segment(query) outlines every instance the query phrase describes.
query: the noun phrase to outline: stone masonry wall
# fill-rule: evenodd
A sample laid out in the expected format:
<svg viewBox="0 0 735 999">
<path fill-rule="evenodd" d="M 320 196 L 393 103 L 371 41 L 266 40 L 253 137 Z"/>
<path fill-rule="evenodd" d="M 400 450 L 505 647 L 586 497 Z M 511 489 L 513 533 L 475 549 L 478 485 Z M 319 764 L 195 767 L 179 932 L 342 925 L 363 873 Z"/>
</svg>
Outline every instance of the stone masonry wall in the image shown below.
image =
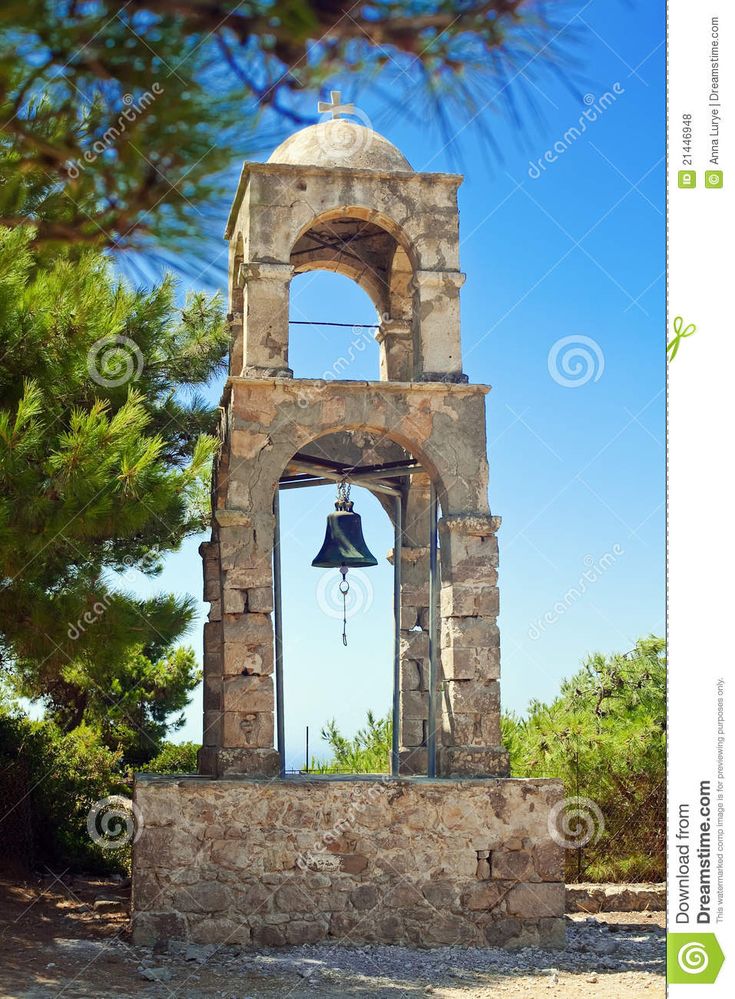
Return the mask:
<svg viewBox="0 0 735 999">
<path fill-rule="evenodd" d="M 166 939 L 263 947 L 324 941 L 348 945 L 369 942 L 423 946 L 453 945 L 482 946 L 564 945 L 564 885 L 562 881 L 562 850 L 551 840 L 547 825 L 550 808 L 563 796 L 560 781 L 511 779 L 437 780 L 398 778 L 282 780 L 268 781 L 244 778 L 168 777 L 138 776 L 134 798 L 143 820 L 133 858 L 133 933 L 135 942 L 151 945 Z"/>
</svg>

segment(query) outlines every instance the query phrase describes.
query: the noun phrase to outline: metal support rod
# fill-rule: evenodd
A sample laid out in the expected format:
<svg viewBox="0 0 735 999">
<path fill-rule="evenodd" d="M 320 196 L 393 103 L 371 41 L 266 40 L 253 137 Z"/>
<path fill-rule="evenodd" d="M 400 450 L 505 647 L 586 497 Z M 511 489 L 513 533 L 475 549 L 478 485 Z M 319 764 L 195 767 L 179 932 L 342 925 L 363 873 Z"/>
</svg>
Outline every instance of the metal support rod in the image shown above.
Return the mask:
<svg viewBox="0 0 735 999">
<path fill-rule="evenodd" d="M 400 718 L 400 698 L 401 676 L 400 645 L 401 619 L 401 562 L 402 540 L 402 496 L 397 496 L 395 500 L 394 568 L 394 597 L 393 601 L 394 619 L 394 648 L 392 734 L 391 761 L 391 774 L 396 778 L 399 774 Z"/>
<path fill-rule="evenodd" d="M 432 483 L 430 494 L 430 527 L 429 550 L 430 571 L 429 590 L 429 675 L 427 754 L 427 777 L 436 777 L 437 769 L 436 725 L 437 721 L 437 670 L 439 650 L 436 631 L 437 627 L 438 573 L 437 542 L 437 499 L 435 487 Z"/>
<path fill-rule="evenodd" d="M 279 489 L 290 489 L 329 484 L 342 481 L 344 477 L 335 473 L 328 472 L 320 477 L 318 476 L 310 479 L 304 478 L 287 478 L 279 482 Z M 385 494 L 394 496 L 399 495 L 399 490 L 391 486 L 370 480 L 363 485 L 370 492 Z"/>
<path fill-rule="evenodd" d="M 282 598 L 280 544 L 280 514 L 279 491 L 276 487 L 274 497 L 273 508 L 275 519 L 273 555 L 274 622 L 274 650 L 275 656 L 277 749 L 279 754 L 280 776 L 284 778 L 286 769 L 285 748 L 284 708 Z"/>
</svg>

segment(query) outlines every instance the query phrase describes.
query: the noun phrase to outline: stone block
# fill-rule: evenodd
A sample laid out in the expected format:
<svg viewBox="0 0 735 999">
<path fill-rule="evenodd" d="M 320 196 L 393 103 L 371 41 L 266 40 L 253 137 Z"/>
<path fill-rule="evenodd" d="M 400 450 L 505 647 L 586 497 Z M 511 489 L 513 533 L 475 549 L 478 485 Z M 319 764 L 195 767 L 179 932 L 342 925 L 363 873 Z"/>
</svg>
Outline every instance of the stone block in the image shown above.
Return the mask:
<svg viewBox="0 0 735 999">
<path fill-rule="evenodd" d="M 427 774 L 427 758 L 427 752 L 425 748 L 417 747 L 408 749 L 402 748 L 399 754 L 399 773 L 407 775 Z"/>
<path fill-rule="evenodd" d="M 428 692 L 417 690 L 404 691 L 400 693 L 400 699 L 401 715 L 402 719 L 415 718 L 423 719 L 428 717 Z"/>
<path fill-rule="evenodd" d="M 259 587 L 254 587 L 247 590 L 247 607 L 249 612 L 257 613 L 270 614 L 273 609 L 273 590 L 271 586 L 263 586 Z"/>
<path fill-rule="evenodd" d="M 270 676 L 253 675 L 249 676 L 238 675 L 225 677 L 223 685 L 223 710 L 227 712 L 255 713 L 274 712 L 274 696 L 273 683 Z"/>
<path fill-rule="evenodd" d="M 223 714 L 221 708 L 204 711 L 202 743 L 204 747 L 214 747 L 221 746 L 223 741 Z"/>
<path fill-rule="evenodd" d="M 540 881 L 562 881 L 563 877 L 565 852 L 563 847 L 550 840 L 548 842 L 537 844 L 532 850 L 534 869 Z"/>
<path fill-rule="evenodd" d="M 499 645 L 492 648 L 462 648 L 452 647 L 443 649 L 441 655 L 441 662 L 443 674 L 446 680 L 473 680 L 486 681 L 500 679 Z"/>
<path fill-rule="evenodd" d="M 263 644 L 232 643 L 228 642 L 225 646 L 221 657 L 222 671 L 225 676 L 246 675 L 266 676 L 272 674 L 274 668 L 273 649 L 272 643 Z"/>
<path fill-rule="evenodd" d="M 222 609 L 226 615 L 233 614 L 243 614 L 246 608 L 246 603 L 247 591 L 245 591 L 228 586 L 223 591 Z"/>
<path fill-rule="evenodd" d="M 405 691 L 417 691 L 426 689 L 424 677 L 425 677 L 424 660 L 403 659 L 401 662 L 401 688 Z"/>
<path fill-rule="evenodd" d="M 490 715 L 499 714 L 500 708 L 499 684 L 495 681 L 489 681 L 484 684 L 467 680 L 448 680 L 444 683 L 445 699 L 451 717 L 463 714 L 470 714 Z"/>
<path fill-rule="evenodd" d="M 403 718 L 401 728 L 401 740 L 403 745 L 407 747 L 419 747 L 424 745 L 426 732 L 426 725 L 423 719 L 411 718 Z"/>
<path fill-rule="evenodd" d="M 248 748 L 223 747 L 216 750 L 216 774 L 220 777 L 225 777 L 229 775 L 244 776 L 269 777 L 277 776 L 280 768 L 280 760 L 277 752 L 271 748 L 254 749 Z"/>
<path fill-rule="evenodd" d="M 501 747 L 485 746 L 463 746 L 442 746 L 439 751 L 439 772 L 445 777 L 491 776 L 506 777 L 509 771 L 508 752 Z"/>
<path fill-rule="evenodd" d="M 499 592 L 497 586 L 489 584 L 486 572 L 482 583 L 447 583 L 441 587 L 440 596 L 441 617 L 456 617 L 479 616 L 496 618 L 499 612 Z"/>
<path fill-rule="evenodd" d="M 500 719 L 496 709 L 492 714 L 472 713 L 452 713 L 447 722 L 444 734 L 445 743 L 453 747 L 496 747 L 500 745 Z M 470 683 L 470 681 L 455 681 L 459 683 Z"/>
<path fill-rule="evenodd" d="M 402 658 L 417 660 L 428 659 L 429 651 L 429 637 L 427 631 L 407 631 L 401 630 L 400 637 L 400 654 Z"/>
<path fill-rule="evenodd" d="M 135 912 L 132 919 L 132 941 L 134 945 L 152 947 L 161 942 L 173 940 L 185 940 L 188 936 L 188 926 L 182 914 L 166 912 L 161 913 L 149 912 Z"/>
<path fill-rule="evenodd" d="M 293 946 L 319 943 L 326 938 L 329 932 L 329 924 L 326 919 L 315 919 L 310 921 L 292 920 L 285 924 L 284 930 L 286 943 Z"/>
<path fill-rule="evenodd" d="M 502 850 L 492 850 L 491 873 L 493 879 L 520 882 L 528 882 L 537 880 L 537 876 L 533 858 L 530 852 L 523 850 L 507 851 Z"/>
<path fill-rule="evenodd" d="M 226 614 L 222 623 L 222 631 L 225 644 L 266 645 L 273 641 L 273 626 L 270 614 L 248 612 L 237 614 Z"/>
<path fill-rule="evenodd" d="M 441 648 L 491 648 L 499 646 L 499 632 L 494 618 L 480 617 L 447 617 L 441 619 Z"/>
<path fill-rule="evenodd" d="M 350 895 L 350 900 L 355 909 L 362 911 L 374 909 L 380 903 L 380 894 L 378 890 L 374 885 L 368 884 L 361 884 L 352 891 Z"/>
<path fill-rule="evenodd" d="M 526 918 L 559 917 L 563 918 L 565 909 L 565 885 L 561 883 L 521 883 L 512 887 L 508 893 L 507 900 L 508 910 L 511 914 Z"/>
<path fill-rule="evenodd" d="M 273 746 L 274 726 L 273 712 L 254 712 L 224 711 L 223 716 L 223 747 L 235 749 L 240 748 L 269 748 Z"/>
</svg>

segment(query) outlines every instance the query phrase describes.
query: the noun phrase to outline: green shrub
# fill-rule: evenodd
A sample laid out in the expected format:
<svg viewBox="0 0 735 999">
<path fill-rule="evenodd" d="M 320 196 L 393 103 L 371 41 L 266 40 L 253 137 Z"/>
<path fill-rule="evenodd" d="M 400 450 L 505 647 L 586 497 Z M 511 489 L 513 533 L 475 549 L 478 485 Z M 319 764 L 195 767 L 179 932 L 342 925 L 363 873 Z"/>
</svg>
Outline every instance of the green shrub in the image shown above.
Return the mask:
<svg viewBox="0 0 735 999">
<path fill-rule="evenodd" d="M 522 777 L 558 777 L 564 780 L 565 796 L 589 799 L 599 811 L 593 818 L 594 834 L 589 842 L 566 852 L 566 877 L 568 881 L 659 881 L 665 879 L 666 699 L 665 640 L 652 636 L 638 641 L 634 650 L 624 655 L 591 655 L 575 675 L 563 682 L 559 696 L 549 704 L 532 701 L 525 717 L 505 715 L 502 722 L 503 740 L 510 753 L 512 775 Z M 583 832 L 582 819 L 578 821 L 577 830 Z"/>
<path fill-rule="evenodd" d="M 142 772 L 166 774 L 196 774 L 198 769 L 197 755 L 200 745 L 193 742 L 176 743 L 165 742 L 155 757 L 142 767 L 138 768 L 138 772 Z"/>
<path fill-rule="evenodd" d="M 4 863 L 8 866 L 26 867 L 46 865 L 55 869 L 63 867 L 94 872 L 108 872 L 127 868 L 128 856 L 125 850 L 102 850 L 91 838 L 87 830 L 87 816 L 94 803 L 113 794 L 129 795 L 130 789 L 119 769 L 120 755 L 105 747 L 92 729 L 82 725 L 66 735 L 51 721 L 33 721 L 18 711 L 0 707 L 0 786 L 5 814 L 0 825 Z"/>
<path fill-rule="evenodd" d="M 340 734 L 334 719 L 327 723 L 321 734 L 322 739 L 328 743 L 332 751 L 332 758 L 327 761 L 312 759 L 310 763 L 310 771 L 317 773 L 386 773 L 390 771 L 390 758 L 392 731 L 392 718 L 389 712 L 384 718 L 377 719 L 372 711 L 367 711 L 367 726 L 359 730 L 351 740 Z"/>
</svg>

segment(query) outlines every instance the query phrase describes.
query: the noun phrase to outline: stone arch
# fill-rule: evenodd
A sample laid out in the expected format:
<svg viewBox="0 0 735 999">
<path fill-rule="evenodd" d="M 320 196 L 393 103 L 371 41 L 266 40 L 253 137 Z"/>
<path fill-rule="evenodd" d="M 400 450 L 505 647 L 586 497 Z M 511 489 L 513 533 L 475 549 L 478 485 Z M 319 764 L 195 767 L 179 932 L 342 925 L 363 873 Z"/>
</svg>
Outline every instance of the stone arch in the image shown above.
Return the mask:
<svg viewBox="0 0 735 999">
<path fill-rule="evenodd" d="M 361 449 L 365 457 L 359 463 L 366 464 L 405 459 L 415 459 L 420 465 L 424 473 L 435 488 L 440 507 L 447 503 L 447 491 L 444 484 L 442 471 L 425 449 L 410 438 L 393 429 L 388 431 L 380 425 L 361 422 L 324 425 L 316 434 L 312 431 L 298 433 L 298 428 L 285 448 L 280 448 L 272 457 L 273 463 L 267 481 L 274 494 L 280 478 L 288 472 L 290 464 L 297 453 L 320 455 L 324 457 L 328 454 L 334 461 L 355 462 L 360 458 L 354 450 L 350 453 L 344 439 L 359 435 L 368 438 L 374 438 L 378 443 L 378 448 L 372 448 L 368 445 Z M 336 443 L 336 449 L 325 449 L 318 443 L 326 440 Z"/>
<path fill-rule="evenodd" d="M 407 381 L 414 377 L 419 329 L 415 276 L 418 266 L 418 256 L 414 246 L 402 227 L 383 213 L 359 206 L 350 205 L 321 212 L 301 227 L 292 244 L 289 259 L 294 275 L 318 269 L 336 272 L 354 280 L 371 298 L 379 315 L 380 325 L 376 337 L 380 346 L 381 360 L 381 380 Z"/>
</svg>

